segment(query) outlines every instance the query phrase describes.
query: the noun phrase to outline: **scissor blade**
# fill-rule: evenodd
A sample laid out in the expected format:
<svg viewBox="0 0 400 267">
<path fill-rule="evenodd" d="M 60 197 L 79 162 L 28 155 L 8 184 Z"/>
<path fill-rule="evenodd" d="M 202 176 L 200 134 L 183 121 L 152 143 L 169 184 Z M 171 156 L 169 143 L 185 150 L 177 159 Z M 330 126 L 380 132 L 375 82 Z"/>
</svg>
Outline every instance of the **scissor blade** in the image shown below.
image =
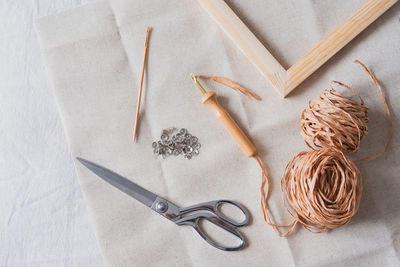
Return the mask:
<svg viewBox="0 0 400 267">
<path fill-rule="evenodd" d="M 85 166 L 101 178 L 115 187 L 129 195 L 147 206 L 151 207 L 154 202 L 158 196 L 147 190 L 125 178 L 105 168 L 94 163 L 78 157 L 77 159 Z"/>
</svg>

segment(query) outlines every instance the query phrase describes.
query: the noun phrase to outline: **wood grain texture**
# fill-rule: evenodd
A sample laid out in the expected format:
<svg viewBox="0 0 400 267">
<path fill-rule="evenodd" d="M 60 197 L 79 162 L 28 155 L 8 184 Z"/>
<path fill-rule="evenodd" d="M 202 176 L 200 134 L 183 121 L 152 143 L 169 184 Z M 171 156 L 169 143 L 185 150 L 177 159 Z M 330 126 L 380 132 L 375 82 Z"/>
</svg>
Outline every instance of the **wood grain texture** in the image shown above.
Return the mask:
<svg viewBox="0 0 400 267">
<path fill-rule="evenodd" d="M 245 25 L 229 7 L 223 0 L 197 0 L 200 4 L 246 56 L 271 83 L 280 94 L 285 97 L 329 59 L 380 16 L 399 0 L 370 0 L 365 5 L 349 18 L 346 20 L 309 52 L 286 71 L 282 66 Z"/>
<path fill-rule="evenodd" d="M 287 70 L 288 76 L 286 83 L 284 95 L 286 96 L 308 77 L 362 31 L 380 16 L 394 4 L 399 0 L 370 0 L 359 10 L 339 26 L 308 53 Z"/>
<path fill-rule="evenodd" d="M 283 96 L 284 96 L 286 76 L 286 70 L 281 65 L 248 28 L 223 0 L 197 0 L 200 4 L 216 22 L 221 28 L 246 56 L 273 85 Z"/>
</svg>

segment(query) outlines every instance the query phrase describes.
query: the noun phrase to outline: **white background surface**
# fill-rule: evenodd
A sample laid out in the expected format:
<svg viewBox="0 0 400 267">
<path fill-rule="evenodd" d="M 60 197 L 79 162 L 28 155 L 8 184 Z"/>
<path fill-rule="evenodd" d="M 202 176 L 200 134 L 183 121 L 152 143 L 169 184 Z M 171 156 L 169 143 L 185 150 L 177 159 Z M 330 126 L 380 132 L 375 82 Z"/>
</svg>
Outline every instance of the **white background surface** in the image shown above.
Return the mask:
<svg viewBox="0 0 400 267">
<path fill-rule="evenodd" d="M 57 109 L 43 65 L 33 24 L 33 18 L 56 13 L 90 1 L 56 0 L 17 1 L 0 0 L 0 115 L 1 119 L 0 136 L 0 266 L 102 266 L 103 262 L 93 231 L 93 227 L 79 187 Z M 364 165 L 361 170 L 365 176 L 364 195 L 359 213 L 349 226 L 323 236 L 310 234 L 302 229 L 291 238 L 281 239 L 275 236 L 272 230 L 258 232 L 254 227 L 266 227 L 260 218 L 259 207 L 251 207 L 256 219 L 252 226 L 245 230 L 252 241 L 251 249 L 265 247 L 268 256 L 257 253 L 261 258 L 282 263 L 282 258 L 299 265 L 354 265 L 398 262 L 399 233 L 398 228 L 398 192 L 399 184 L 396 176 L 398 163 L 398 139 L 395 135 L 395 141 L 388 156 Z M 305 100 L 312 96 L 316 96 L 330 79 L 334 78 L 354 84 L 349 71 L 358 67 L 349 65 L 353 58 L 367 59 L 367 64 L 373 65 L 378 78 L 385 81 L 387 95 L 393 104 L 394 121 L 397 126 L 399 110 L 395 104 L 398 97 L 398 70 L 399 46 L 387 37 L 390 32 L 394 40 L 398 40 L 398 21 L 399 7 L 397 6 L 355 40 L 320 70 L 318 76 L 310 77 L 292 97 L 286 100 L 277 100 L 267 106 L 246 106 L 247 111 L 239 114 L 259 114 L 260 110 L 268 114 L 280 105 L 292 105 L 300 111 L 304 106 Z M 290 38 L 285 34 L 280 34 L 282 26 L 267 21 L 275 12 L 256 13 L 257 6 L 242 9 L 238 1 L 231 1 L 258 35 L 264 36 L 273 52 L 284 65 L 290 65 L 298 56 L 308 52 L 311 43 L 319 39 L 331 30 L 327 25 L 335 25 L 349 16 L 331 7 L 325 15 L 321 13 L 323 3 L 315 1 L 317 21 L 330 21 L 326 24 L 313 22 L 311 14 L 309 20 L 288 13 L 294 22 L 306 20 L 311 33 L 302 37 L 297 29 L 294 33 L 301 37 L 293 49 L 285 49 L 285 38 Z M 283 124 L 280 117 L 267 118 L 272 128 L 286 132 L 282 138 L 268 127 L 253 130 L 255 141 L 265 144 L 264 150 L 278 151 L 280 143 L 290 140 L 298 145 L 293 150 L 282 153 L 266 153 L 267 162 L 286 162 L 291 155 L 303 148 L 297 127 L 298 116 L 293 113 L 287 114 L 288 124 Z M 177 249 L 170 244 L 167 251 L 185 255 L 190 251 L 194 262 L 209 260 L 215 264 L 217 251 L 211 250 L 189 230 L 177 229 L 175 225 L 167 224 L 162 219 L 145 216 L 149 220 L 153 220 L 154 229 L 158 230 L 170 227 L 166 234 L 170 234 L 173 238 Z M 124 260 L 119 253 L 131 256 L 132 261 L 126 261 L 126 266 L 138 261 L 139 256 L 150 260 L 174 259 L 171 253 L 155 257 L 153 242 L 140 244 L 131 238 L 134 230 L 103 235 L 103 247 L 121 244 L 122 249 L 108 250 L 109 258 L 115 262 Z M 226 39 L 226 51 L 247 68 L 236 69 L 235 78 L 248 84 L 265 99 L 275 99 L 275 91 L 264 89 L 259 75 Z M 366 100 L 373 108 L 370 135 L 363 148 L 381 148 L 384 140 L 379 141 L 380 129 L 386 129 L 386 123 L 377 121 L 376 107 L 382 107 L 379 101 L 372 93 Z M 123 221 L 131 227 L 137 227 L 147 242 L 149 231 L 140 231 L 144 223 L 135 219 L 139 212 L 152 212 L 138 208 L 128 215 L 117 209 L 110 209 L 130 218 Z M 194 203 L 205 198 L 200 189 L 193 197 L 181 195 L 185 188 L 170 192 L 172 199 L 184 204 Z M 118 17 L 120 23 L 128 22 L 136 8 L 132 2 L 132 10 L 126 9 L 127 1 L 114 0 L 114 6 L 120 15 L 126 10 L 126 16 Z M 105 187 L 108 198 L 115 200 L 115 207 L 120 207 L 122 203 L 136 208 L 136 202 L 126 200 L 120 193 Z M 136 171 L 130 158 L 121 156 L 114 165 L 132 171 Z M 259 187 L 258 172 L 247 174 L 252 179 L 245 180 L 249 191 Z M 191 101 L 182 104 L 198 104 L 198 92 L 187 90 L 185 98 Z M 110 218 L 100 201 L 91 205 L 98 208 L 97 217 Z M 363 92 L 376 92 L 368 79 L 363 77 L 358 84 L 369 88 Z M 153 42 L 152 58 L 158 63 L 162 57 L 154 57 L 157 51 L 155 45 L 162 46 L 165 42 Z M 272 166 L 275 179 L 279 179 L 283 163 Z M 210 132 L 201 132 L 201 126 L 185 121 L 190 129 L 194 128 L 204 136 Z M 341 1 L 343 10 L 351 10 L 346 4 L 358 6 L 357 1 Z M 260 26 L 252 20 L 251 14 L 257 14 L 261 25 L 272 25 L 270 29 Z M 258 194 L 248 194 L 248 203 L 258 203 Z M 194 241 L 185 243 L 191 250 L 182 249 L 180 238 Z M 133 31 L 127 23 L 122 27 L 127 37 Z M 131 57 L 137 51 L 143 52 L 132 45 L 128 45 Z M 169 123 L 172 115 L 165 112 L 160 118 Z M 143 251 L 136 250 L 137 256 L 125 251 L 134 250 L 136 245 L 142 247 Z M 106 221 L 97 220 L 99 233 L 107 233 L 100 225 Z M 153 88 L 161 88 L 156 82 L 165 82 L 150 78 Z M 216 27 L 211 30 L 219 41 L 220 33 Z M 264 140 L 266 128 L 272 140 Z M 155 133 L 161 125 L 154 123 L 152 128 Z M 279 191 L 276 187 L 274 199 L 279 199 Z M 160 251 L 166 251 L 163 243 L 159 243 Z M 207 122 L 218 126 L 213 117 Z M 220 191 L 217 186 L 214 195 L 220 197 Z M 142 48 L 142 39 L 137 39 L 138 47 Z M 234 150 L 235 145 L 228 140 L 227 144 Z M 204 21 L 215 27 L 206 16 Z M 125 238 L 134 244 L 120 242 Z M 297 27 L 302 28 L 302 23 L 292 23 Z M 160 239 L 154 231 L 154 241 Z M 169 165 L 177 164 L 176 161 L 168 161 Z M 161 193 L 166 188 L 158 188 L 157 192 Z M 324 246 L 325 242 L 330 242 L 331 247 Z M 183 184 L 189 185 L 188 176 Z M 242 122 L 247 120 L 236 114 Z M 310 256 L 314 251 L 319 257 Z M 365 150 L 367 154 L 377 151 Z M 239 96 L 230 102 L 238 101 Z M 215 45 L 211 38 L 210 45 Z M 154 89 L 148 93 L 156 93 Z"/>
<path fill-rule="evenodd" d="M 34 18 L 56 13 L 91 1 L 89 0 L 0 0 L 0 157 L 0 266 L 103 266 L 103 262 L 77 179 L 56 106 L 41 57 L 33 22 Z"/>
</svg>

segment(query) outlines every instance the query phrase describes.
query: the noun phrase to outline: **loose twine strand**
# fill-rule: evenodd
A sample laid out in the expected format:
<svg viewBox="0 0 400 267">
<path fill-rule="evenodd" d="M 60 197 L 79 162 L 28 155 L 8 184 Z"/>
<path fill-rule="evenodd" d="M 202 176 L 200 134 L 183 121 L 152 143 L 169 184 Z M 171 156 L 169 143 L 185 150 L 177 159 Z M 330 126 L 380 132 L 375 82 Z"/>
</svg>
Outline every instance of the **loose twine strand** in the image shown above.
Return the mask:
<svg viewBox="0 0 400 267">
<path fill-rule="evenodd" d="M 304 151 L 295 156 L 287 165 L 281 180 L 281 195 L 285 208 L 293 219 L 291 223 L 284 225 L 273 224 L 268 203 L 268 199 L 270 188 L 269 176 L 259 157 L 254 157 L 262 169 L 261 196 L 261 206 L 265 221 L 282 237 L 289 235 L 298 223 L 311 232 L 319 233 L 346 225 L 357 211 L 359 206 L 362 193 L 362 181 L 360 172 L 354 162 L 368 161 L 384 155 L 388 150 L 393 134 L 392 118 L 384 95 L 380 85 L 374 76 L 362 62 L 354 61 L 362 66 L 377 87 L 381 97 L 389 122 L 389 136 L 384 151 L 355 161 L 346 158 L 345 154 L 356 153 L 359 149 L 361 140 L 368 133 L 368 109 L 361 97 L 354 89 L 349 86 L 337 81 L 332 82 L 347 88 L 359 97 L 360 103 L 351 100 L 336 92 L 333 88 L 326 90 L 316 99 L 309 102 L 309 107 L 303 111 L 301 118 L 301 133 L 305 139 L 305 142 L 313 151 Z M 281 229 L 287 230 L 281 233 Z M 309 143 L 310 141 L 316 148 Z"/>
<path fill-rule="evenodd" d="M 245 95 L 248 99 L 252 100 L 255 99 L 259 101 L 262 99 L 258 96 L 258 95 L 251 91 L 245 88 L 239 84 L 224 77 L 218 76 L 200 75 L 196 75 L 196 78 L 209 79 L 210 79 L 216 82 L 224 85 L 228 87 Z"/>
</svg>

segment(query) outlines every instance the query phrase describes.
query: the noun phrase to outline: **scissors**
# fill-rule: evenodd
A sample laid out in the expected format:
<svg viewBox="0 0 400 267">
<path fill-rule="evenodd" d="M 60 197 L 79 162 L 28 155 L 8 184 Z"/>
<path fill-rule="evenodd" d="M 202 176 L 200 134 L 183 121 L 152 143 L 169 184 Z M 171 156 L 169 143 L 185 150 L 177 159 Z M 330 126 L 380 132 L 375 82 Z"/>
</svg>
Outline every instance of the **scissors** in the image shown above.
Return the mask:
<svg viewBox="0 0 400 267">
<path fill-rule="evenodd" d="M 118 189 L 134 198 L 166 218 L 172 221 L 178 225 L 185 225 L 192 226 L 205 241 L 216 248 L 226 251 L 235 251 L 241 249 L 245 245 L 245 241 L 242 235 L 236 228 L 248 225 L 249 221 L 249 214 L 245 207 L 235 201 L 225 200 L 218 200 L 201 203 L 183 208 L 180 208 L 172 203 L 162 198 L 114 172 L 87 160 L 80 158 L 76 159 L 101 178 Z M 239 244 L 235 246 L 226 246 L 221 244 L 213 239 L 201 228 L 199 224 L 202 220 L 206 220 L 221 228 L 239 240 Z M 220 206 L 225 205 L 231 205 L 238 209 L 244 216 L 243 221 L 238 221 L 231 219 L 220 212 Z"/>
</svg>

